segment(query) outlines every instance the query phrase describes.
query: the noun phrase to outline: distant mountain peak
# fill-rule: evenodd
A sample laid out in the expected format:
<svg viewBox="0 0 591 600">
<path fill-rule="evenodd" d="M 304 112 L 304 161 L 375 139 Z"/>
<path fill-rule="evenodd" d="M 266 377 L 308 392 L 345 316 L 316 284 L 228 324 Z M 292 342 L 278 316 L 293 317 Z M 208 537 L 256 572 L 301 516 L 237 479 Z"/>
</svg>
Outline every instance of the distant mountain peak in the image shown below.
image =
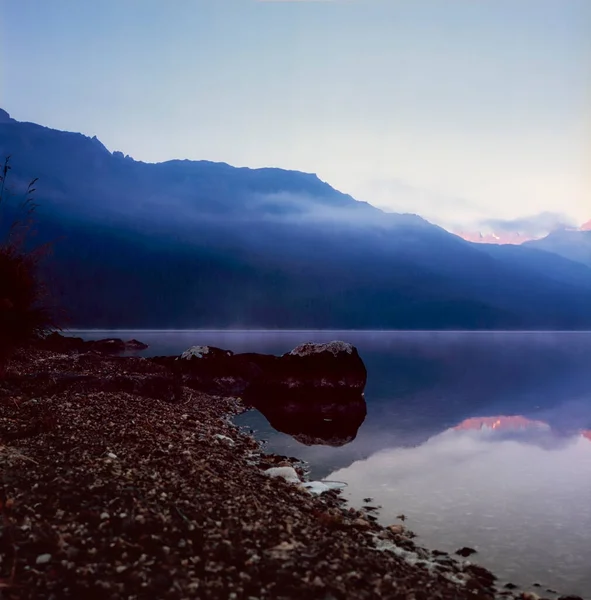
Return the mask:
<svg viewBox="0 0 591 600">
<path fill-rule="evenodd" d="M 471 232 L 461 231 L 454 231 L 454 233 L 465 240 L 470 242 L 492 244 L 513 244 L 518 245 L 536 238 L 529 237 L 519 232 L 510 233 L 506 232 L 502 232 L 498 234 L 494 233 Z"/>
<path fill-rule="evenodd" d="M 536 235 L 528 235 L 522 232 L 516 231 L 508 231 L 483 233 L 479 231 L 453 231 L 451 232 L 466 240 L 475 243 L 498 244 L 510 244 L 519 245 L 528 242 L 543 239 L 549 236 L 556 235 L 560 235 L 564 232 L 577 231 L 591 231 L 591 219 L 579 227 L 571 227 L 561 226 L 553 229 L 544 234 Z"/>
</svg>

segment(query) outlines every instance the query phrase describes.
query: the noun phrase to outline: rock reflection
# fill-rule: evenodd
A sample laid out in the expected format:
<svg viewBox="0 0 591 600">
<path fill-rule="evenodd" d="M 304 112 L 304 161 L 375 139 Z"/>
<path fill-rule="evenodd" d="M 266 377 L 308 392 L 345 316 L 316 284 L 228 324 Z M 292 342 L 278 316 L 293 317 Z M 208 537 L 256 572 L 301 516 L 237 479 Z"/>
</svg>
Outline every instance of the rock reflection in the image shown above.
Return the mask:
<svg viewBox="0 0 591 600">
<path fill-rule="evenodd" d="M 251 405 L 263 414 L 275 430 L 288 434 L 301 443 L 309 446 L 322 445 L 337 447 L 345 445 L 353 441 L 365 419 L 367 413 L 366 404 L 363 394 L 349 389 L 337 389 L 301 390 L 284 390 L 279 394 L 247 393 L 244 398 L 245 403 Z"/>
</svg>

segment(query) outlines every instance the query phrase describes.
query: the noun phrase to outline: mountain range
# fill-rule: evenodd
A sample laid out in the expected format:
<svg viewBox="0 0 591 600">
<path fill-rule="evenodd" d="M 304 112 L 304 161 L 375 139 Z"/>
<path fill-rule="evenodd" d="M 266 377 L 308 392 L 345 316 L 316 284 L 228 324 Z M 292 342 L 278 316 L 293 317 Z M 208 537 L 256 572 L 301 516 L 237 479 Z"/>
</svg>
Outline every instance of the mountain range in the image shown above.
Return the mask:
<svg viewBox="0 0 591 600">
<path fill-rule="evenodd" d="M 530 233 L 515 231 L 503 231 L 487 233 L 467 231 L 453 231 L 459 236 L 468 241 L 480 243 L 505 244 L 522 244 L 528 242 L 541 240 L 554 233 L 559 232 L 570 232 L 574 231 L 585 232 L 591 231 L 591 220 L 578 227 L 569 227 L 559 226 L 553 228 L 542 235 L 534 235 Z"/>
<path fill-rule="evenodd" d="M 312 174 L 273 168 L 253 169 L 206 161 L 174 160 L 154 164 L 137 161 L 120 152 L 111 152 L 96 138 L 11 119 L 7 112 L 0 110 L 0 156 L 11 156 L 13 187 L 20 188 L 37 176 L 38 243 L 53 240 L 53 253 L 44 271 L 73 328 L 191 328 L 224 327 L 372 329 L 591 329 L 591 265 L 583 254 L 565 249 L 569 243 L 544 240 L 516 246 L 471 243 L 415 215 L 387 213 L 338 191 Z M 0 208 L 0 227 L 11 221 L 16 209 L 14 201 Z"/>
</svg>

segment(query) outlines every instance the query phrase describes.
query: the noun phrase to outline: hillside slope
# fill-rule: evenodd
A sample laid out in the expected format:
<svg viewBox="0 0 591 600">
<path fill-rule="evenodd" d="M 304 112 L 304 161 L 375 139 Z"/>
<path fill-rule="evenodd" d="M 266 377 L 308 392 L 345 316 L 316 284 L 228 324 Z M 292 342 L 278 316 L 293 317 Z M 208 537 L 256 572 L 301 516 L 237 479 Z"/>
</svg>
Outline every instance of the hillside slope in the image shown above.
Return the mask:
<svg viewBox="0 0 591 600">
<path fill-rule="evenodd" d="M 541 239 L 527 242 L 528 247 L 553 253 L 573 261 L 581 263 L 591 268 L 591 230 L 582 229 L 580 230 L 558 230 Z"/>
</svg>

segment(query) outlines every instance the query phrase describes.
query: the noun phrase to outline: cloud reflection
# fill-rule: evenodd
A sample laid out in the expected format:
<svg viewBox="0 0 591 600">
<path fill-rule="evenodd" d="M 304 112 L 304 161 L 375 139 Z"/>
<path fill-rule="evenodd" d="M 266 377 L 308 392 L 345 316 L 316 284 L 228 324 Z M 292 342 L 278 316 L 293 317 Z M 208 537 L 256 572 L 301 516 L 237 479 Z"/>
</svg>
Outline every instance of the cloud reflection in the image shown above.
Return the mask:
<svg viewBox="0 0 591 600">
<path fill-rule="evenodd" d="M 519 415 L 469 419 L 413 448 L 388 448 L 330 474 L 329 478 L 349 483 L 347 495 L 354 504 L 361 505 L 363 497 L 370 496 L 383 507 L 380 516 L 383 523 L 393 523 L 401 511 L 409 517 L 409 526 L 419 534 L 426 545 L 452 551 L 466 544 L 479 550 L 478 561 L 493 569 L 502 577 L 525 586 L 540 580 L 567 593 L 587 595 L 591 592 L 591 503 L 591 432 L 585 431 L 571 435 L 561 434 L 542 421 L 529 420 Z"/>
</svg>

